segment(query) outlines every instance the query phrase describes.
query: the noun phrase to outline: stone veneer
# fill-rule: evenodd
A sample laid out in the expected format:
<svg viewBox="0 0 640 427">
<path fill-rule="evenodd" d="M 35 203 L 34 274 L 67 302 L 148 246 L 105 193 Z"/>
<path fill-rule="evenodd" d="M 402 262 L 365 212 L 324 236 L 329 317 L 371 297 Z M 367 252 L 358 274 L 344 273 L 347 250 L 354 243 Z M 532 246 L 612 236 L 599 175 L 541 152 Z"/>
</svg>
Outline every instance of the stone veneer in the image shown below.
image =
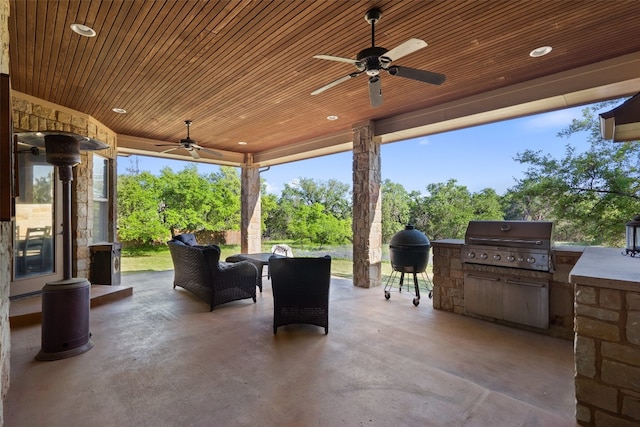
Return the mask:
<svg viewBox="0 0 640 427">
<path fill-rule="evenodd" d="M 9 389 L 10 381 L 9 375 L 10 367 L 10 337 L 9 314 L 9 300 L 11 275 L 12 251 L 13 221 L 0 221 L 0 382 L 0 426 L 3 426 L 3 402 Z M 0 0 L 0 73 L 9 75 L 9 32 L 8 21 L 10 9 L 8 0 Z M 0 141 L 0 144 L 7 144 L 11 141 Z M 6 203 L 6 200 L 0 200 L 0 203 Z"/>
<path fill-rule="evenodd" d="M 382 282 L 382 265 L 381 188 L 381 168 L 380 145 L 374 137 L 373 123 L 369 122 L 353 128 L 353 221 L 352 225 L 353 237 L 353 282 L 355 286 L 367 288 L 380 286 Z"/>
<path fill-rule="evenodd" d="M 115 182 L 117 149 L 115 133 L 88 115 L 17 92 L 12 92 L 12 118 L 15 131 L 34 131 L 51 130 L 69 132 L 99 140 L 108 144 L 110 148 L 98 151 L 99 155 L 113 160 L 110 166 L 111 183 L 110 187 L 110 200 L 115 201 Z M 72 220 L 74 224 L 72 234 L 74 253 L 74 277 L 88 278 L 90 263 L 90 245 L 92 241 L 93 213 L 92 204 L 93 200 L 92 183 L 93 176 L 92 165 L 92 152 L 81 152 L 81 163 L 73 168 L 72 195 Z M 112 226 L 108 236 L 113 240 L 115 236 L 115 202 L 111 206 L 110 216 Z"/>
<path fill-rule="evenodd" d="M 259 168 L 254 165 L 251 164 L 241 167 L 241 253 L 256 253 L 261 252 L 261 197 L 260 193 L 261 189 L 260 176 Z"/>
<path fill-rule="evenodd" d="M 588 248 L 572 272 L 571 279 L 576 286 L 575 309 L 575 339 L 574 346 L 576 369 L 575 383 L 576 397 L 576 417 L 579 424 L 587 426 L 611 426 L 628 427 L 640 425 L 640 260 L 621 256 L 621 249 L 601 248 Z"/>
<path fill-rule="evenodd" d="M 532 272 L 536 277 L 549 278 L 550 282 L 549 289 L 549 329 L 544 331 L 517 325 L 510 325 L 547 333 L 551 335 L 567 339 L 573 339 L 574 312 L 573 307 L 574 293 L 573 286 L 569 281 L 569 274 L 582 253 L 584 247 L 569 247 L 563 246 L 553 248 L 552 254 L 555 269 L 553 273 L 539 272 Z M 465 314 L 464 278 L 465 265 L 462 261 L 462 246 L 464 242 L 458 239 L 447 239 L 432 242 L 433 264 L 433 307 L 440 310 L 452 312 L 459 314 Z M 483 271 L 500 273 L 505 267 L 477 266 Z M 499 320 L 482 318 L 486 320 Z"/>
</svg>

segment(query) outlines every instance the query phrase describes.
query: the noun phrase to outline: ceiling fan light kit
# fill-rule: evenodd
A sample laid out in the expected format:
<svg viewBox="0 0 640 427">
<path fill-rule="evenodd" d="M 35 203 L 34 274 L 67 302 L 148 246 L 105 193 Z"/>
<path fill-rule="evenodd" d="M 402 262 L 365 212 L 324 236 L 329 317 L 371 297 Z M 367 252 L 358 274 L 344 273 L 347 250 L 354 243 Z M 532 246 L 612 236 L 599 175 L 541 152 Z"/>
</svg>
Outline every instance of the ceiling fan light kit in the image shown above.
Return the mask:
<svg viewBox="0 0 640 427">
<path fill-rule="evenodd" d="M 384 70 L 393 76 L 397 76 L 435 85 L 441 85 L 445 80 L 447 76 L 435 72 L 399 66 L 391 66 L 392 62 L 427 46 L 425 41 L 415 38 L 410 39 L 390 50 L 375 45 L 375 25 L 380 19 L 382 14 L 379 8 L 369 9 L 364 18 L 371 26 L 371 46 L 362 50 L 357 54 L 356 59 L 352 59 L 327 55 L 315 55 L 314 58 L 349 63 L 354 65 L 359 70 L 331 82 L 312 92 L 311 95 L 317 95 L 337 85 L 363 73 L 369 76 L 369 94 L 371 106 L 376 107 L 382 104 L 382 94 L 380 78 L 380 72 Z"/>
</svg>

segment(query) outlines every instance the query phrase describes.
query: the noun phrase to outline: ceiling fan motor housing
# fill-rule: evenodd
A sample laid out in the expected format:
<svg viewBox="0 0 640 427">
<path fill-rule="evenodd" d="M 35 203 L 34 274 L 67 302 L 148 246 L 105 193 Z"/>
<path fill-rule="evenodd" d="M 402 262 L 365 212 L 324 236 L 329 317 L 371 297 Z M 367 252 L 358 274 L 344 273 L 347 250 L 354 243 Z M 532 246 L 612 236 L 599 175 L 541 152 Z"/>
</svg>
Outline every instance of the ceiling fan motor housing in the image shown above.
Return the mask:
<svg viewBox="0 0 640 427">
<path fill-rule="evenodd" d="M 363 50 L 358 53 L 357 58 L 359 62 L 356 66 L 361 71 L 365 71 L 370 76 L 374 76 L 379 74 L 380 69 L 384 62 L 381 58 L 388 50 L 382 47 L 377 47 L 373 46 L 375 47 L 370 47 Z"/>
</svg>

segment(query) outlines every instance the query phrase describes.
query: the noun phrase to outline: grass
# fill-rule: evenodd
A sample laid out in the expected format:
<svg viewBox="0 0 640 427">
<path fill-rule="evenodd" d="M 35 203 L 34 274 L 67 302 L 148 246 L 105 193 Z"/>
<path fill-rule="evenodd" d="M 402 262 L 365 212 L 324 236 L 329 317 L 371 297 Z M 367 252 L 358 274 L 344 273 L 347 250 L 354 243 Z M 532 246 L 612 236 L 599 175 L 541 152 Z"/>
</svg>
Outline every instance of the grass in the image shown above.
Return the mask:
<svg viewBox="0 0 640 427">
<path fill-rule="evenodd" d="M 158 248 L 148 249 L 124 249 L 122 253 L 121 271 L 123 275 L 140 272 L 147 272 L 173 270 L 173 265 L 167 245 Z M 296 256 L 320 256 L 328 254 L 332 256 L 332 275 L 338 277 L 352 279 L 353 273 L 352 250 L 351 246 L 297 246 L 291 245 Z M 392 272 L 392 268 L 388 256 L 388 246 L 383 246 L 382 281 L 384 284 Z M 239 253 L 241 248 L 237 245 L 221 245 L 221 260 L 231 255 Z M 271 242 L 263 243 L 262 252 L 270 252 Z M 431 276 L 431 262 L 426 269 Z"/>
</svg>

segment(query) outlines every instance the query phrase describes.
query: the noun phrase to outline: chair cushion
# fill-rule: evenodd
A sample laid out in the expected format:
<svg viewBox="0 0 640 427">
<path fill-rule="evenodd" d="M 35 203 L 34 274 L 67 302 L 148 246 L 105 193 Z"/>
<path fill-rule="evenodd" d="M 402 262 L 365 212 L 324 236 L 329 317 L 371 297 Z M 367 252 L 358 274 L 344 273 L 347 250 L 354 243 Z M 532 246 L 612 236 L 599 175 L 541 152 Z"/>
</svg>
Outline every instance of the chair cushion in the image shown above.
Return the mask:
<svg viewBox="0 0 640 427">
<path fill-rule="evenodd" d="M 191 233 L 185 233 L 183 234 L 177 235 L 172 238 L 176 241 L 179 241 L 183 243 L 188 246 L 197 246 L 198 244 L 195 235 Z"/>
</svg>

